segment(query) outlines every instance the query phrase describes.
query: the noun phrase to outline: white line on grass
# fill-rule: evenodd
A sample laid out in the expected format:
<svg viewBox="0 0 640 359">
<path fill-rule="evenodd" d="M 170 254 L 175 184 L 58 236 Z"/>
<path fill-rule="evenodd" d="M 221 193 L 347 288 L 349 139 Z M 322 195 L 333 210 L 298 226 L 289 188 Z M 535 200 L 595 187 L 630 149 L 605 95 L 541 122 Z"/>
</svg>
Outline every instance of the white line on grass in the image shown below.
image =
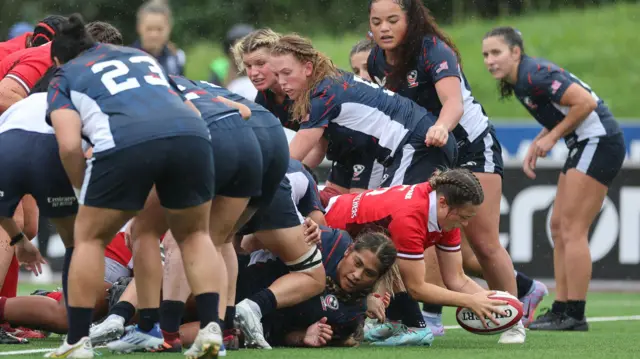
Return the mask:
<svg viewBox="0 0 640 359">
<path fill-rule="evenodd" d="M 602 317 L 594 317 L 588 318 L 588 322 L 604 322 L 627 321 L 636 321 L 640 320 L 640 315 L 634 315 L 632 316 L 624 316 Z M 20 350 L 4 352 L 0 352 L 0 356 L 20 355 L 42 353 L 50 352 L 54 350 L 54 348 L 44 348 L 42 349 L 36 349 Z M 453 326 L 445 326 L 444 329 L 461 329 L 460 326 L 455 325 Z M 96 348 L 105 348 L 103 346 Z"/>
</svg>

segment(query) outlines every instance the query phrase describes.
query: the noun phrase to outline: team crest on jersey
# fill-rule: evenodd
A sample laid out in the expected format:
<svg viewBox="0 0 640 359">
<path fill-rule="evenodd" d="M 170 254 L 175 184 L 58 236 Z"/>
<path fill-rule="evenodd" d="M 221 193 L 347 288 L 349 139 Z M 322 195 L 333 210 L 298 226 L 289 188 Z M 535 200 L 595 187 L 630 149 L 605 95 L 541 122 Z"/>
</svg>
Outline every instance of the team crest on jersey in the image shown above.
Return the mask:
<svg viewBox="0 0 640 359">
<path fill-rule="evenodd" d="M 360 164 L 357 164 L 353 166 L 353 178 L 357 178 L 362 174 L 366 167 L 365 166 Z"/>
<path fill-rule="evenodd" d="M 526 96 L 528 97 L 524 97 L 523 101 L 525 105 L 531 109 L 536 109 L 538 106 L 534 103 L 533 102 L 530 97 Z"/>
<path fill-rule="evenodd" d="M 550 86 L 552 94 L 555 95 L 562 85 L 563 84 L 559 81 L 558 80 L 554 80 Z"/>
<path fill-rule="evenodd" d="M 413 88 L 418 86 L 419 84 L 417 80 L 418 74 L 417 70 L 413 70 L 409 72 L 407 76 L 408 86 L 409 88 Z"/>
<path fill-rule="evenodd" d="M 338 310 L 339 308 L 339 302 L 336 296 L 332 294 L 330 294 L 326 296 L 321 296 L 321 300 L 323 311 L 332 310 Z"/>
<path fill-rule="evenodd" d="M 386 77 L 384 77 L 381 79 L 376 76 L 374 76 L 374 79 L 377 84 L 382 87 L 384 87 L 386 84 Z"/>
</svg>

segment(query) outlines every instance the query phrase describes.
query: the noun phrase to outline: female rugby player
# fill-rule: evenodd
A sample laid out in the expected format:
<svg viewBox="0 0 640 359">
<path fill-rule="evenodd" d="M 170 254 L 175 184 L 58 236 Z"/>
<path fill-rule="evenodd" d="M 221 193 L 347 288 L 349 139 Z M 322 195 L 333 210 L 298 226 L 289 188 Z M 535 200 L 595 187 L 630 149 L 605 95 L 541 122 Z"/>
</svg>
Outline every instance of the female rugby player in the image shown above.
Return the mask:
<svg viewBox="0 0 640 359">
<path fill-rule="evenodd" d="M 283 89 L 294 101 L 293 118 L 304 119 L 290 146 L 291 157 L 305 162 L 312 168 L 318 166 L 325 156 L 344 164 L 354 164 L 365 155 L 377 159 L 385 168 L 386 179 L 382 185 L 396 181 L 403 183 L 419 183 L 427 180 L 439 166 L 452 166 L 455 155 L 455 142 L 452 137 L 444 147 L 426 147 L 424 137 L 434 119 L 431 114 L 411 101 L 351 74 L 339 71 L 326 56 L 314 49 L 310 41 L 297 35 L 282 36 L 277 45 L 272 49 L 271 62 Z"/>
<path fill-rule="evenodd" d="M 452 132 L 455 137 L 459 151 L 456 166 L 466 168 L 474 172 L 482 185 L 486 198 L 483 204 L 479 207 L 477 215 L 464 226 L 463 231 L 483 269 L 483 276 L 492 289 L 505 290 L 517 296 L 517 289 L 512 262 L 507 252 L 499 243 L 499 225 L 503 167 L 501 149 L 493 128 L 481 105 L 472 95 L 471 88 L 462 72 L 460 54 L 451 40 L 439 27 L 421 0 L 371 0 L 369 8 L 369 18 L 370 28 L 377 45 L 372 51 L 368 61 L 369 74 L 378 83 L 409 98 L 436 115 L 438 119 L 427 135 L 427 145 L 441 146 Z M 501 343 L 523 343 L 526 335 L 522 327 L 518 326 L 501 337 Z M 431 312 L 441 312 L 441 307 L 426 308 Z"/>
<path fill-rule="evenodd" d="M 545 156 L 562 137 L 570 152 L 559 178 L 550 226 L 554 245 L 554 274 L 557 285 L 556 299 L 550 312 L 540 317 L 528 327 L 533 330 L 588 330 L 588 324 L 584 315 L 586 299 L 592 268 L 588 242 L 588 235 L 591 224 L 600 210 L 609 186 L 620 170 L 625 156 L 624 140 L 617 122 L 603 100 L 598 97 L 589 86 L 570 73 L 551 62 L 526 55 L 521 34 L 511 27 L 498 27 L 487 33 L 483 41 L 484 62 L 488 70 L 499 83 L 500 95 L 506 99 L 514 94 L 543 128 L 530 147 L 523 163 L 523 170 L 530 178 L 535 179 L 536 158 Z"/>
<path fill-rule="evenodd" d="M 81 16 L 74 13 L 51 44 L 51 58 L 59 68 L 49 87 L 47 120 L 54 128 L 62 163 L 73 187 L 78 194 L 79 207 L 74 229 L 75 247 L 69 274 L 69 333 L 63 344 L 49 357 L 93 357 L 88 335 L 95 300 L 104 275 L 104 247 L 124 224 L 144 207 L 145 200 L 154 185 L 165 210 L 172 232 L 180 244 L 190 285 L 197 297 L 201 328 L 195 343 L 185 355 L 193 357 L 216 353 L 222 343 L 221 331 L 217 323 L 218 294 L 214 292 L 215 285 L 206 274 L 214 272 L 215 248 L 208 233 L 208 221 L 213 190 L 213 160 L 207 128 L 198 114 L 184 103 L 175 84 L 168 80 L 155 60 L 139 50 L 96 43 L 86 31 Z M 141 322 L 137 330 L 149 333 L 157 330 L 158 308 L 141 308 Z M 92 158 L 85 163 L 81 145 L 82 137 L 88 138 L 93 145 Z M 128 73 L 123 82 L 114 82 L 114 71 Z M 147 343 L 149 347 L 161 345 L 162 341 L 149 336 Z"/>
<path fill-rule="evenodd" d="M 238 70 L 245 72 L 258 91 L 255 102 L 273 113 L 280 121 L 284 127 L 292 130 L 297 131 L 300 127 L 298 122 L 292 120 L 290 112 L 292 101 L 282 89 L 278 83 L 275 75 L 269 66 L 270 50 L 277 42 L 281 35 L 267 28 L 257 30 L 244 37 L 235 44 L 232 49 Z"/>
<path fill-rule="evenodd" d="M 484 200 L 483 191 L 478 179 L 469 170 L 457 169 L 437 173 L 427 182 L 411 186 L 405 185 L 368 191 L 358 194 L 344 195 L 332 198 L 328 207 L 326 218 L 329 225 L 333 227 L 346 230 L 353 235 L 368 227 L 382 227 L 388 230 L 394 243 L 398 249 L 398 263 L 403 280 L 411 297 L 424 302 L 452 306 L 469 307 L 481 318 L 487 317 L 492 318 L 492 312 L 500 313 L 495 307 L 503 302 L 487 299 L 488 293 L 464 274 L 460 249 L 460 227 L 470 220 Z M 449 290 L 424 282 L 424 250 L 435 244 L 443 280 Z"/>
</svg>

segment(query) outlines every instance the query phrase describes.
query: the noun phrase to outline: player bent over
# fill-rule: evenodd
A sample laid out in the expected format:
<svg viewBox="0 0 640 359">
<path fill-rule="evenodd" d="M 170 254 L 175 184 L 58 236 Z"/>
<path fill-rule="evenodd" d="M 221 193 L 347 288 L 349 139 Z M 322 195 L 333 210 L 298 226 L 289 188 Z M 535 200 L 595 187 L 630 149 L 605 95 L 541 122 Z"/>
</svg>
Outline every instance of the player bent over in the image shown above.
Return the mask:
<svg viewBox="0 0 640 359">
<path fill-rule="evenodd" d="M 103 248 L 124 224 L 142 209 L 150 190 L 155 186 L 173 232 L 181 248 L 188 280 L 197 298 L 201 329 L 192 348 L 185 353 L 188 357 L 216 356 L 222 341 L 220 329 L 216 321 L 217 296 L 206 274 L 213 271 L 212 257 L 215 251 L 208 233 L 208 220 L 210 201 L 213 195 L 213 158 L 210 149 L 208 132 L 201 118 L 184 103 L 175 84 L 168 81 L 157 62 L 141 51 L 93 42 L 85 30 L 82 18 L 78 15 L 71 15 L 69 23 L 53 41 L 50 56 L 59 67 L 49 88 L 47 120 L 54 128 L 63 165 L 78 196 L 79 208 L 74 229 L 75 248 L 69 275 L 69 333 L 62 345 L 48 357 L 90 358 L 94 355 L 88 335 L 94 305 L 104 274 Z M 157 309 L 141 308 L 141 324 L 136 330 L 147 332 L 156 331 Z M 85 162 L 81 147 L 82 136 L 94 145 L 92 158 Z M 114 81 L 114 71 L 128 73 L 122 83 Z M 155 341 L 149 334 L 148 347 L 160 346 L 163 340 Z M 193 173 L 187 177 L 180 174 Z"/>
</svg>

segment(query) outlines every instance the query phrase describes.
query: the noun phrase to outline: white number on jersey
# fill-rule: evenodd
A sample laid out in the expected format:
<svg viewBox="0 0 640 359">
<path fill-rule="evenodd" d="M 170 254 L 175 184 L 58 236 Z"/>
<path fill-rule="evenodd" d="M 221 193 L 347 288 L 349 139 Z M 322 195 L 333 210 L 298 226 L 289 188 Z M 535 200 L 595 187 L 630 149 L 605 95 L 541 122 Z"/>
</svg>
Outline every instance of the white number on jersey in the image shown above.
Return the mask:
<svg viewBox="0 0 640 359">
<path fill-rule="evenodd" d="M 200 98 L 201 97 L 197 94 L 193 92 L 188 93 L 184 93 L 184 92 L 186 89 L 187 88 L 181 85 L 177 85 L 178 89 L 182 92 L 183 92 L 185 99 L 190 100 L 190 101 L 193 100 Z"/>
<path fill-rule="evenodd" d="M 354 75 L 354 81 L 361 83 L 362 83 L 376 89 L 380 89 L 380 86 L 374 83 L 367 81 L 360 77 L 356 75 Z M 386 89 L 383 88 L 383 92 L 388 95 L 390 96 L 394 96 L 396 94 L 393 91 Z"/>
<path fill-rule="evenodd" d="M 101 72 L 110 67 L 115 67 L 115 69 L 108 71 L 102 75 L 101 80 L 111 95 L 115 95 L 121 92 L 140 87 L 140 83 L 136 78 L 130 77 L 120 83 L 116 83 L 115 78 L 128 74 L 130 70 L 128 66 L 123 62 L 119 60 L 110 60 L 94 64 L 91 68 L 92 72 L 96 74 Z M 149 85 L 159 85 L 169 87 L 170 86 L 157 62 L 148 56 L 134 56 L 128 60 L 133 63 L 140 63 L 145 62 L 150 64 L 149 70 L 158 76 L 146 75 L 144 79 Z"/>
</svg>

